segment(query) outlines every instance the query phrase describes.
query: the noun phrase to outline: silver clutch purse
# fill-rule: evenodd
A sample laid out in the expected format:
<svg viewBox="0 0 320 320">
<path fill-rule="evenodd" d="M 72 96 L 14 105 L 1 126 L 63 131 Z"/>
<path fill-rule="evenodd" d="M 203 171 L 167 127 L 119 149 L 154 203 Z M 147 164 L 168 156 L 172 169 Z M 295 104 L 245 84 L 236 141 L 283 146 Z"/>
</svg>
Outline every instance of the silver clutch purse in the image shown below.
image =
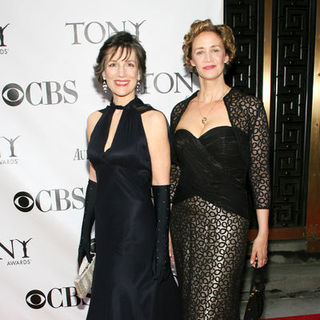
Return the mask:
<svg viewBox="0 0 320 320">
<path fill-rule="evenodd" d="M 95 263 L 95 254 L 92 259 L 91 263 L 89 263 L 85 255 L 80 266 L 78 275 L 77 276 L 74 281 L 74 285 L 75 285 L 78 297 L 82 299 L 84 299 L 91 290 L 92 284 L 93 274 Z"/>
</svg>

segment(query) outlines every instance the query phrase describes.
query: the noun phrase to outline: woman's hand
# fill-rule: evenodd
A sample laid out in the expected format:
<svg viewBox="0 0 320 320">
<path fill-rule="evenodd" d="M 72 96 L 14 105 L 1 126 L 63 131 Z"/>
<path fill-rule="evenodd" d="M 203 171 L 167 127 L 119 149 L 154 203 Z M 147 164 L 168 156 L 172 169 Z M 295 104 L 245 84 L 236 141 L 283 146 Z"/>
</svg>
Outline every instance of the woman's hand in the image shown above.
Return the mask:
<svg viewBox="0 0 320 320">
<path fill-rule="evenodd" d="M 252 252 L 250 260 L 250 264 L 254 267 L 256 266 L 256 261 L 258 262 L 257 267 L 260 268 L 264 266 L 267 262 L 267 256 L 268 250 L 267 252 L 268 244 L 268 237 L 269 231 L 268 227 L 269 211 L 268 209 L 257 209 L 257 217 L 259 229 L 258 234 L 253 243 Z"/>
<path fill-rule="evenodd" d="M 264 235 L 265 234 L 258 234 L 254 241 L 253 242 L 252 252 L 250 260 L 250 264 L 254 267 L 256 267 L 256 261 L 258 262 L 257 267 L 260 268 L 264 266 L 267 262 L 268 257 L 267 259 L 268 248 L 267 250 L 268 244 L 268 234 Z"/>
</svg>

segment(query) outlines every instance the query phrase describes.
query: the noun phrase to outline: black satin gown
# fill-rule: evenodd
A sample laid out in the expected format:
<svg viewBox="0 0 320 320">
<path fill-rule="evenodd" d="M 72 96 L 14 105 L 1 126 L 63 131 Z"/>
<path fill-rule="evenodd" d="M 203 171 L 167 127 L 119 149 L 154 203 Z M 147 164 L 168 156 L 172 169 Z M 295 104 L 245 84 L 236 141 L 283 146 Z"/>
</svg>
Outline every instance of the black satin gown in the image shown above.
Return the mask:
<svg viewBox="0 0 320 320">
<path fill-rule="evenodd" d="M 154 254 L 156 222 L 154 208 L 151 196 L 151 161 L 141 117 L 141 113 L 152 110 L 152 107 L 144 105 L 140 99 L 136 98 L 124 107 L 111 147 L 105 151 L 104 150 L 114 110 L 119 107 L 112 104 L 101 111 L 102 115 L 93 130 L 88 148 L 88 158 L 95 168 L 97 176 L 97 197 L 95 210 L 96 261 L 94 273 L 91 300 L 87 319 L 102 320 L 179 320 L 179 304 L 176 284 L 171 273 L 170 278 L 160 284 L 153 279 L 152 268 L 152 262 Z"/>
</svg>

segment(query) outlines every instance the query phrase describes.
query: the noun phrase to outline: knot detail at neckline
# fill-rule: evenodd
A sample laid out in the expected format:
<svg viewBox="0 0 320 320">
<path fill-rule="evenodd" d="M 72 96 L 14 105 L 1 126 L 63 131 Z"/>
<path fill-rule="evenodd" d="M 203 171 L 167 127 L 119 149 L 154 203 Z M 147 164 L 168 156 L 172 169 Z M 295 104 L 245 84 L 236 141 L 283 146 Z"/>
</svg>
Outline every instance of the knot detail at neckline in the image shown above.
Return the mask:
<svg viewBox="0 0 320 320">
<path fill-rule="evenodd" d="M 120 109 L 121 110 L 125 109 L 125 106 L 117 105 L 113 104 L 113 107 L 116 109 Z"/>
<path fill-rule="evenodd" d="M 116 105 L 113 101 L 113 100 L 111 101 L 110 106 L 114 108 L 114 109 L 118 109 L 122 110 L 127 109 L 131 107 L 139 104 L 139 103 L 143 104 L 141 100 L 136 97 L 133 99 L 124 106 L 118 105 Z"/>
</svg>

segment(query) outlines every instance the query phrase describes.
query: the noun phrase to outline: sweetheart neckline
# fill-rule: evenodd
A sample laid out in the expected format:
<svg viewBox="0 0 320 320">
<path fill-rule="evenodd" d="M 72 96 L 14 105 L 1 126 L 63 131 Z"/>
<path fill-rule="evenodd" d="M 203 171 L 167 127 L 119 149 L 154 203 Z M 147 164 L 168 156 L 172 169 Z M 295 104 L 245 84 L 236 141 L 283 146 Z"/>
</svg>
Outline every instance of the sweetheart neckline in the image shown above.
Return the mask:
<svg viewBox="0 0 320 320">
<path fill-rule="evenodd" d="M 223 126 L 218 126 L 211 128 L 203 133 L 198 137 L 197 137 L 191 132 L 187 129 L 183 128 L 178 129 L 174 132 L 177 133 L 179 131 L 185 131 L 194 137 L 195 139 L 200 140 L 203 136 L 212 131 L 216 129 L 227 128 L 234 128 L 231 126 L 225 125 Z"/>
</svg>

